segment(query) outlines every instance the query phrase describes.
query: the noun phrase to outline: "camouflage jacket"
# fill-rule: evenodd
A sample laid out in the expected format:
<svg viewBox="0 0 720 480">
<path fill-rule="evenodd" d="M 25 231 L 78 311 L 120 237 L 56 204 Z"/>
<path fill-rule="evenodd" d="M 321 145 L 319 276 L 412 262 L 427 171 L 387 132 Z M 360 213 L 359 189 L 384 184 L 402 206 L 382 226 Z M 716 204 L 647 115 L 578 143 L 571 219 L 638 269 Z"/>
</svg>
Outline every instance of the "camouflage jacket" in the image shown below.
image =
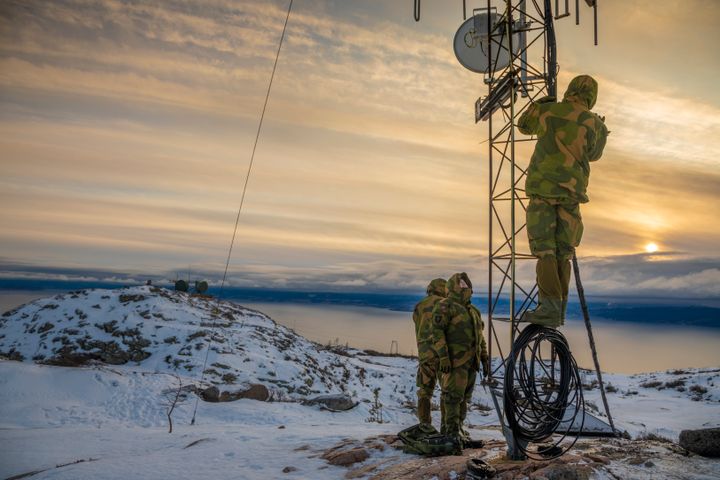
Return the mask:
<svg viewBox="0 0 720 480">
<path fill-rule="evenodd" d="M 590 172 L 590 162 L 598 160 L 601 156 L 609 133 L 601 117 L 590 111 L 597 99 L 597 82 L 590 76 L 582 75 L 573 79 L 569 85 L 562 102 L 556 103 L 549 96 L 529 105 L 516 124 L 520 132 L 529 135 L 537 135 L 537 143 L 528 168 L 525 187 L 527 195 L 558 199 L 574 203 L 584 203 L 589 200 L 586 193 Z"/>
<path fill-rule="evenodd" d="M 475 319 L 465 306 L 469 301 L 472 294 L 472 288 L 466 273 L 454 274 L 447 282 L 447 298 L 437 303 L 432 313 L 433 327 L 434 349 L 440 359 L 446 358 L 450 361 L 453 369 L 471 362 L 472 367 L 478 370 L 480 362 L 478 349 L 481 332 L 477 327 Z"/>
<path fill-rule="evenodd" d="M 436 304 L 445 298 L 446 280 L 438 278 L 430 282 L 427 288 L 427 296 L 420 301 L 415 307 L 413 313 L 413 320 L 415 327 L 416 338 L 418 347 L 418 357 L 422 361 L 436 356 L 432 346 L 433 342 L 432 321 L 432 312 Z"/>
</svg>

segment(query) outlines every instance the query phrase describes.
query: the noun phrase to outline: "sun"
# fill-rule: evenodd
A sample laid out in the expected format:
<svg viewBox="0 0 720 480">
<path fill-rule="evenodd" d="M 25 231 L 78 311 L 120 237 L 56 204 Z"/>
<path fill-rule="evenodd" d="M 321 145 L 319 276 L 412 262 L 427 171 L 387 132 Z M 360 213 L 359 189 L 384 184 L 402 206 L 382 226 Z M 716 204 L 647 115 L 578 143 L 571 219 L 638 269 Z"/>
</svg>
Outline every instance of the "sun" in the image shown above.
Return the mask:
<svg viewBox="0 0 720 480">
<path fill-rule="evenodd" d="M 658 251 L 659 249 L 658 245 L 656 243 L 652 243 L 652 242 L 645 245 L 645 249 L 647 253 L 654 253 Z"/>
</svg>

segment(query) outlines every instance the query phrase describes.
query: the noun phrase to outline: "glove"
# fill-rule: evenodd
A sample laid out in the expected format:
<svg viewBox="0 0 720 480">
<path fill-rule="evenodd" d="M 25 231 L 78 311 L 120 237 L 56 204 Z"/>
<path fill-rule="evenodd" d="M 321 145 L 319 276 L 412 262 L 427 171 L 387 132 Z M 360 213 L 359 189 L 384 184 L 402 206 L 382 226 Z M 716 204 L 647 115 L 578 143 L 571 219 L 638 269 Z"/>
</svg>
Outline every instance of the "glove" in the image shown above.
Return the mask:
<svg viewBox="0 0 720 480">
<path fill-rule="evenodd" d="M 490 369 L 490 364 L 489 359 L 487 355 L 481 355 L 481 362 L 483 370 L 484 375 L 485 377 L 489 376 L 491 372 Z"/>
<path fill-rule="evenodd" d="M 450 372 L 451 370 L 451 363 L 449 359 L 450 358 L 444 357 L 440 359 L 440 372 L 445 374 Z"/>
<path fill-rule="evenodd" d="M 555 102 L 556 101 L 556 97 L 554 96 L 545 96 L 535 101 L 534 103 L 539 104 Z"/>
</svg>

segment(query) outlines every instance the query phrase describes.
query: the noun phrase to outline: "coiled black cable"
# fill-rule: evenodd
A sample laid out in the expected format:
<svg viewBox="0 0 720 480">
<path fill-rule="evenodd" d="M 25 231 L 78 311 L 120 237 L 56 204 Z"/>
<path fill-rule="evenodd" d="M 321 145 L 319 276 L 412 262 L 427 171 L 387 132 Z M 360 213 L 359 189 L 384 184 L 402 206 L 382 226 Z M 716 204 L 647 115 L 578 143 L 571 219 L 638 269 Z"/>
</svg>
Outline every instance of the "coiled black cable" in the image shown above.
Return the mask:
<svg viewBox="0 0 720 480">
<path fill-rule="evenodd" d="M 561 446 L 576 422 L 577 416 L 581 415 L 579 432 L 584 424 L 584 400 L 579 372 L 565 337 L 557 330 L 532 324 L 524 329 L 517 338 L 507 361 L 504 382 L 504 407 L 506 419 L 518 446 L 529 458 L 546 460 L 559 457 L 571 449 L 578 437 Z M 572 414 L 566 416 L 567 408 L 572 408 Z"/>
</svg>

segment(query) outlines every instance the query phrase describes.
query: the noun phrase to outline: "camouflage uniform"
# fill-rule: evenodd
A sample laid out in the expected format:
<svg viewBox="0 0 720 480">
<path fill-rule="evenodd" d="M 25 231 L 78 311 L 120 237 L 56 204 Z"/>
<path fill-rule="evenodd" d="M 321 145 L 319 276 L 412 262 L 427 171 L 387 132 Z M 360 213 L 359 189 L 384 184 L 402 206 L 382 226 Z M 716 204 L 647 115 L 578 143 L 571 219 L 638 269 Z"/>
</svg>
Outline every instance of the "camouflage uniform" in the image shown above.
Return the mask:
<svg viewBox="0 0 720 480">
<path fill-rule="evenodd" d="M 483 333 L 484 331 L 484 323 L 481 317 L 480 311 L 469 301 L 465 306 L 472 317 L 477 332 L 479 332 L 479 361 L 483 371 L 484 376 L 486 377 L 490 374 L 488 353 L 487 346 Z M 464 398 L 460 405 L 460 424 L 461 428 L 467 416 L 467 407 L 470 402 L 475 381 L 475 373 L 473 372 L 471 381 L 469 381 L 470 389 L 466 388 Z"/>
<path fill-rule="evenodd" d="M 430 282 L 427 288 L 427 296 L 416 305 L 413 314 L 418 351 L 417 390 L 417 414 L 420 424 L 431 424 L 431 401 L 439 372 L 439 359 L 433 348 L 432 319 L 432 312 L 435 305 L 445 297 L 446 280 L 438 278 Z"/>
<path fill-rule="evenodd" d="M 472 316 L 479 334 L 480 350 L 480 363 L 483 369 L 484 376 L 488 376 L 490 374 L 489 367 L 489 361 L 487 344 L 483 334 L 484 330 L 484 323 L 482 319 L 480 311 L 471 302 L 467 302 L 466 307 Z"/>
<path fill-rule="evenodd" d="M 442 397 L 441 402 L 444 408 L 441 432 L 456 437 L 460 436 L 462 423 L 474 386 L 482 355 L 480 348 L 483 343 L 482 322 L 477 311 L 477 317 L 468 308 L 472 292 L 472 285 L 466 273 L 454 274 L 447 282 L 447 298 L 437 304 L 432 312 L 433 326 L 434 348 L 440 360 Z"/>
<path fill-rule="evenodd" d="M 570 274 L 570 260 L 582 237 L 583 227 L 579 204 L 589 202 L 586 193 L 590 171 L 590 162 L 598 160 L 601 156 L 609 133 L 601 117 L 590 111 L 596 102 L 598 86 L 596 81 L 590 76 L 582 75 L 571 80 L 562 102 L 556 103 L 553 98 L 546 97 L 530 105 L 518 120 L 517 127 L 523 134 L 537 135 L 537 143 L 527 173 L 525 188 L 530 199 L 527 210 L 527 229 L 531 251 L 538 259 L 536 270 L 539 292 L 539 306 L 535 311 L 527 312 L 524 319 L 531 322 L 555 327 L 563 323 L 567 302 Z"/>
</svg>

